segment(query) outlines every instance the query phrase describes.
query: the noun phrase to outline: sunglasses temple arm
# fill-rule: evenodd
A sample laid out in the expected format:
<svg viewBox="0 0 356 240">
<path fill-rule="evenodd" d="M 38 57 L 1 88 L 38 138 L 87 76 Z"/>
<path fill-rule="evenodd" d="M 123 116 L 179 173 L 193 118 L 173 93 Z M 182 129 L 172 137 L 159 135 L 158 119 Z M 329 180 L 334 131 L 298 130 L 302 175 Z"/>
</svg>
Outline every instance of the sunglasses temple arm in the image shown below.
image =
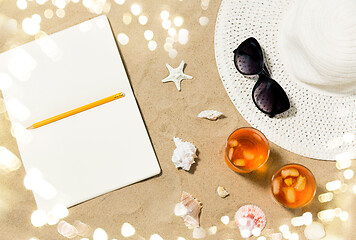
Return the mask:
<svg viewBox="0 0 356 240">
<path fill-rule="evenodd" d="M 263 72 L 266 76 L 271 77 L 267 67 L 264 63 L 264 66 L 262 72 L 262 74 Z"/>
</svg>

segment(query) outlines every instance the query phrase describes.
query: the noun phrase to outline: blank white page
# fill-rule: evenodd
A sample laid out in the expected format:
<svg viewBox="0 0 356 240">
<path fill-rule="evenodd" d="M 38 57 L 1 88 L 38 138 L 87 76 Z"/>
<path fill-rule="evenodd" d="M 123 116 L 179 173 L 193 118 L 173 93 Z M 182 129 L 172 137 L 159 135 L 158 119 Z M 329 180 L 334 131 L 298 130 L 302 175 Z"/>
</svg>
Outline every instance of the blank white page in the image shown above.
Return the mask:
<svg viewBox="0 0 356 240">
<path fill-rule="evenodd" d="M 16 126 L 18 146 L 25 169 L 38 168 L 42 173 L 45 180 L 55 187 L 56 193 L 54 198 L 46 200 L 34 193 L 38 207 L 49 211 L 55 203 L 60 203 L 69 207 L 108 192 L 156 175 L 160 173 L 160 168 L 135 99 L 106 16 L 101 16 L 49 36 L 39 41 L 34 41 L 6 52 L 0 54 L 0 71 L 8 86 L 2 91 L 12 124 Z M 36 129 L 25 131 L 21 129 L 34 123 L 109 96 L 119 92 L 125 92 L 125 97 L 88 110 Z"/>
</svg>

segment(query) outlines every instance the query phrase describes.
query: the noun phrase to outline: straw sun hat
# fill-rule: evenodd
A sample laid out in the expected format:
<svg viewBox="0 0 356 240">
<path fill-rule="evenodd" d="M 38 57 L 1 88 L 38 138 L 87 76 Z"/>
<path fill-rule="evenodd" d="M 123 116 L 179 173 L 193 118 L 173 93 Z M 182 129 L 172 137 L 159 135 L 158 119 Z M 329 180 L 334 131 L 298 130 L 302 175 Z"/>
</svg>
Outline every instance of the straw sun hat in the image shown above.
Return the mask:
<svg viewBox="0 0 356 240">
<path fill-rule="evenodd" d="M 308 157 L 325 160 L 352 159 L 356 158 L 356 14 L 356 2 L 352 0 L 271 0 L 267 1 L 259 0 L 223 0 L 218 15 L 215 32 L 215 47 L 216 61 L 222 81 L 230 98 L 241 115 L 254 127 L 262 131 L 269 140 L 290 151 Z M 252 89 L 257 80 L 242 76 L 236 69 L 233 62 L 233 52 L 241 42 L 250 37 L 254 37 L 259 41 L 264 51 L 266 63 L 273 77 L 285 90 L 291 102 L 291 108 L 286 112 L 270 118 L 257 109 L 252 100 Z"/>
</svg>

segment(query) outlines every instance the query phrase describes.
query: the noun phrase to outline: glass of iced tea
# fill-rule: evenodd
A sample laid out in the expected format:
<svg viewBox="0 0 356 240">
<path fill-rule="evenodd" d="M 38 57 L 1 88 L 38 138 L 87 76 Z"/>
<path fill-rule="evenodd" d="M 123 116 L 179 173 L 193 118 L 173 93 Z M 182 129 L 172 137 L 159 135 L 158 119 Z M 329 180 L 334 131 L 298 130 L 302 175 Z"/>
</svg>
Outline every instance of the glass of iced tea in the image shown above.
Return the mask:
<svg viewBox="0 0 356 240">
<path fill-rule="evenodd" d="M 316 189 L 316 182 L 314 177 L 310 170 L 303 166 L 298 164 L 289 164 L 284 166 L 276 172 L 272 178 L 272 184 L 271 188 L 272 194 L 275 200 L 282 205 L 288 208 L 296 208 L 303 207 L 310 203 L 315 195 Z"/>
<path fill-rule="evenodd" d="M 248 127 L 244 127 L 236 130 L 229 136 L 226 144 L 225 161 L 229 168 L 237 172 L 242 173 L 247 173 L 257 169 L 263 165 L 267 160 L 269 156 L 270 152 L 270 147 L 267 139 L 261 132 L 254 128 Z"/>
</svg>

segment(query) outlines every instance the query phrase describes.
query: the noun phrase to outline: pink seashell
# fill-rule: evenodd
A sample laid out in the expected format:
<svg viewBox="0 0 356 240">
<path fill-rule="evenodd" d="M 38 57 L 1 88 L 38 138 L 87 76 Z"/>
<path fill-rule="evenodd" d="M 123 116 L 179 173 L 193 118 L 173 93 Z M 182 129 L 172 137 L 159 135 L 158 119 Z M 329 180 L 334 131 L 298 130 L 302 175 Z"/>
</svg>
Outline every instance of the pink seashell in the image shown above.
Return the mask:
<svg viewBox="0 0 356 240">
<path fill-rule="evenodd" d="M 266 217 L 263 211 L 258 207 L 254 205 L 246 205 L 238 209 L 235 215 L 235 221 L 238 227 L 243 238 L 247 238 L 251 236 L 252 236 L 254 228 L 255 229 L 259 229 L 260 231 L 265 227 L 266 223 Z"/>
<path fill-rule="evenodd" d="M 200 221 L 199 217 L 200 211 L 202 207 L 200 202 L 190 194 L 186 192 L 183 192 L 181 198 L 181 202 L 177 204 L 176 205 L 175 210 L 175 214 L 182 217 L 186 226 L 191 229 L 191 228 L 195 228 L 200 226 Z"/>
</svg>

